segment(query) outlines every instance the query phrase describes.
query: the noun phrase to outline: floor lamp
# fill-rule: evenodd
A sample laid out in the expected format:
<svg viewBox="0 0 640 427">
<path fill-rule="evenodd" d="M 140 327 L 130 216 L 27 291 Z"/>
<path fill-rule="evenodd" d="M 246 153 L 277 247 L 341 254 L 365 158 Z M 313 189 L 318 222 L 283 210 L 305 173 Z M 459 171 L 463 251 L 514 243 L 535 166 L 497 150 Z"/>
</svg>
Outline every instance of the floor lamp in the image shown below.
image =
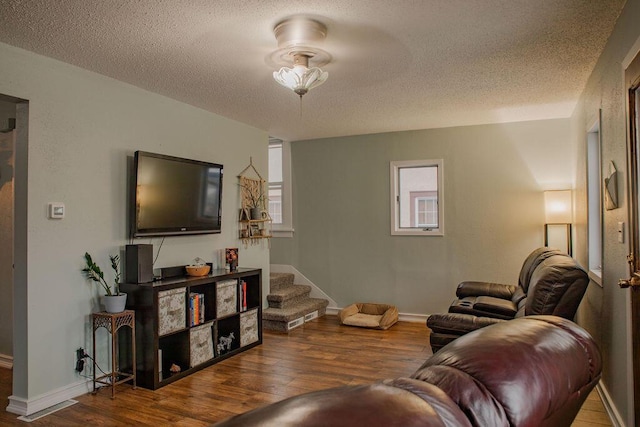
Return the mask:
<svg viewBox="0 0 640 427">
<path fill-rule="evenodd" d="M 545 224 L 544 228 L 545 238 L 545 246 L 555 247 L 559 249 L 566 249 L 567 254 L 572 255 L 572 190 L 553 190 L 544 192 L 545 206 Z"/>
</svg>

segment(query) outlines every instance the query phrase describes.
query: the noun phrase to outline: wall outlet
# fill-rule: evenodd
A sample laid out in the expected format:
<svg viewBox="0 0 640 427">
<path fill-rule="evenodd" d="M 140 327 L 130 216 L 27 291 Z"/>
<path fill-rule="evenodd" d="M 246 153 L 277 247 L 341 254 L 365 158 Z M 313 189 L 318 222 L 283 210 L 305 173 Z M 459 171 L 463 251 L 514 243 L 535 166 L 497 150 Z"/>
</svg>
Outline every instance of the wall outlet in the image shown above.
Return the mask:
<svg viewBox="0 0 640 427">
<path fill-rule="evenodd" d="M 78 348 L 76 351 L 76 363 L 75 370 L 80 373 L 84 370 L 84 366 L 85 362 L 84 358 L 87 357 L 83 348 Z"/>
</svg>

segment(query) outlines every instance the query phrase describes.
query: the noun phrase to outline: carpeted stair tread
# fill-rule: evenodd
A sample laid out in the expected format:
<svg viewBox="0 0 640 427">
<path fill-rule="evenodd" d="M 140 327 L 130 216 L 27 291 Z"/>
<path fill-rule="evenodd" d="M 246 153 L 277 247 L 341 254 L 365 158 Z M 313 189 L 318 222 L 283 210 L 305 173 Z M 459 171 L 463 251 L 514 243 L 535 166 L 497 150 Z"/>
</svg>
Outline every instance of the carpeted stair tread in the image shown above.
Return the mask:
<svg viewBox="0 0 640 427">
<path fill-rule="evenodd" d="M 275 273 L 271 272 L 270 275 L 270 292 L 272 292 L 285 288 L 292 286 L 294 281 L 294 274 L 290 273 Z"/>
<path fill-rule="evenodd" d="M 307 285 L 292 285 L 287 287 L 279 289 L 275 291 L 271 291 L 267 298 L 268 302 L 282 302 L 290 299 L 294 299 L 301 296 L 308 295 L 311 290 L 311 286 Z"/>
<path fill-rule="evenodd" d="M 328 306 L 328 301 L 324 299 L 314 298 L 309 298 L 292 307 L 281 309 L 269 307 L 264 310 L 262 316 L 264 320 L 283 322 L 287 322 L 296 319 L 316 310 L 322 310 L 324 315 L 324 309 Z"/>
</svg>

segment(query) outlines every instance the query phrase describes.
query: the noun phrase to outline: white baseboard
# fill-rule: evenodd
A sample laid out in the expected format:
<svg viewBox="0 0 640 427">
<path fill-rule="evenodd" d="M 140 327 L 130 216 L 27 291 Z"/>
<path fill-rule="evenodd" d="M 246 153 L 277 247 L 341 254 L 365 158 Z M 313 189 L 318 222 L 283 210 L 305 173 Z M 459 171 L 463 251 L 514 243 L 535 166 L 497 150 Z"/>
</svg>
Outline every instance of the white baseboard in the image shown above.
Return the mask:
<svg viewBox="0 0 640 427">
<path fill-rule="evenodd" d="M 8 355 L 2 354 L 0 354 L 0 368 L 12 369 L 13 367 L 13 357 Z"/>
<path fill-rule="evenodd" d="M 425 323 L 425 329 L 426 327 L 426 321 L 429 316 L 424 314 L 403 313 L 399 313 L 399 321 L 414 322 L 421 323 Z M 341 309 L 336 307 L 326 307 L 326 314 L 331 315 L 335 315 L 337 316 Z"/>
<path fill-rule="evenodd" d="M 601 380 L 596 386 L 596 389 L 601 399 L 606 412 L 610 419 L 614 427 L 625 427 L 626 425 L 619 413 L 612 400 L 608 391 Z"/>
<path fill-rule="evenodd" d="M 92 387 L 90 379 L 85 379 L 30 399 L 26 399 L 15 396 L 9 396 L 9 404 L 5 411 L 23 416 L 32 414 L 51 407 L 67 400 L 90 392 Z"/>
</svg>

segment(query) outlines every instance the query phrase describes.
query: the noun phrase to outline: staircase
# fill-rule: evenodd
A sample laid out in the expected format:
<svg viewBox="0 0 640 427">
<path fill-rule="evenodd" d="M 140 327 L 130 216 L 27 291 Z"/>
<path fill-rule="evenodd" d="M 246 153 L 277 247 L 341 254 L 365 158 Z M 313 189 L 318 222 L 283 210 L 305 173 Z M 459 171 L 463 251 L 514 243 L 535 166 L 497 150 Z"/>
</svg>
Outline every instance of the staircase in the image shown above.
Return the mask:
<svg viewBox="0 0 640 427">
<path fill-rule="evenodd" d="M 311 286 L 307 285 L 298 285 L 294 284 L 294 274 L 290 273 L 270 273 L 270 292 L 267 297 L 269 307 L 263 310 L 263 329 L 287 332 L 296 327 L 300 326 L 306 322 L 324 315 L 328 304 L 328 300 L 309 297 Z"/>
</svg>

